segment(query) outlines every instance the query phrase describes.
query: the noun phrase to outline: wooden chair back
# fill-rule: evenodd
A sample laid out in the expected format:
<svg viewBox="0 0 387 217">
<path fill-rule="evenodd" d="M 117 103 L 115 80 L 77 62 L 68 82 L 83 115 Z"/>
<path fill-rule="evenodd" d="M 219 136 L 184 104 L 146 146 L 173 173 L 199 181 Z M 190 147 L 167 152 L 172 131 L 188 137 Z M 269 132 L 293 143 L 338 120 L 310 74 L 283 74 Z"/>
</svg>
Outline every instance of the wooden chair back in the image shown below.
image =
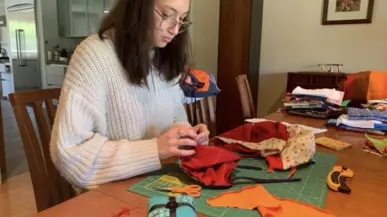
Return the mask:
<svg viewBox="0 0 387 217">
<path fill-rule="evenodd" d="M 20 92 L 10 94 L 9 97 L 17 122 L 28 164 L 33 186 L 37 209 L 39 212 L 58 204 L 75 196 L 75 193 L 72 187 L 58 172 L 52 162 L 50 156 L 49 146 L 51 134 L 51 128 L 54 122 L 56 110 L 53 100 L 59 100 L 60 92 L 60 87 L 53 89 L 44 89 Z M 36 130 L 28 110 L 32 108 L 34 117 L 37 128 Z M 42 105 L 46 105 L 44 109 Z"/>
<path fill-rule="evenodd" d="M 255 107 L 254 105 L 249 83 L 246 74 L 244 74 L 236 77 L 236 81 L 240 97 L 241 107 L 242 105 L 243 118 L 245 119 L 254 118 L 257 116 Z"/>
<path fill-rule="evenodd" d="M 188 120 L 192 126 L 196 125 L 200 123 L 206 124 L 210 132 L 210 137 L 212 137 L 216 135 L 216 119 L 214 103 L 214 97 L 207 97 L 193 103 L 187 104 L 185 104 L 185 109 L 187 114 Z"/>
</svg>

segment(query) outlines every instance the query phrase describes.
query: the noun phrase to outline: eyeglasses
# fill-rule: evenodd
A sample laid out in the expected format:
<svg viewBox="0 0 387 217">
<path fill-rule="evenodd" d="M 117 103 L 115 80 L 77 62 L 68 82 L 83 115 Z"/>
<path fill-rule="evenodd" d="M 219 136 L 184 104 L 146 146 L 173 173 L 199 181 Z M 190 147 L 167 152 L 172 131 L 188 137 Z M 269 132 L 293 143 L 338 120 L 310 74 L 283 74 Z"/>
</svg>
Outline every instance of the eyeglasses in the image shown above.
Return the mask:
<svg viewBox="0 0 387 217">
<path fill-rule="evenodd" d="M 168 29 L 172 29 L 176 27 L 177 24 L 179 27 L 179 33 L 181 33 L 187 31 L 190 26 L 193 23 L 189 21 L 179 21 L 175 19 L 175 18 L 171 16 L 167 16 L 161 12 L 156 9 L 155 10 L 156 12 L 162 19 L 159 26 L 160 28 L 163 26 L 167 28 Z"/>
</svg>

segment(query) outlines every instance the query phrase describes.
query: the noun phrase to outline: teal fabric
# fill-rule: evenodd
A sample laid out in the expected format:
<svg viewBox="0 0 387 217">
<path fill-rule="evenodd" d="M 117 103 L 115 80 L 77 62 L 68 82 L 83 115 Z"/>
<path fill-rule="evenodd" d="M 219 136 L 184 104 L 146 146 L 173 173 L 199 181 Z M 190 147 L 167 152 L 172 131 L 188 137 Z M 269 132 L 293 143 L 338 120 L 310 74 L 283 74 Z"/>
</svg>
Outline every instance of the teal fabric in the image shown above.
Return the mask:
<svg viewBox="0 0 387 217">
<path fill-rule="evenodd" d="M 197 217 L 196 213 L 191 207 L 187 206 L 181 206 L 176 209 L 176 217 Z M 155 196 L 150 198 L 149 197 L 148 206 L 148 210 L 150 210 L 152 206 L 157 205 L 165 205 L 169 202 L 169 197 L 167 196 Z M 170 210 L 167 208 L 160 208 L 154 210 L 148 214 L 148 217 L 169 217 Z M 187 203 L 191 205 L 193 207 L 195 207 L 194 197 L 187 195 L 181 195 L 175 197 L 177 203 Z"/>
</svg>

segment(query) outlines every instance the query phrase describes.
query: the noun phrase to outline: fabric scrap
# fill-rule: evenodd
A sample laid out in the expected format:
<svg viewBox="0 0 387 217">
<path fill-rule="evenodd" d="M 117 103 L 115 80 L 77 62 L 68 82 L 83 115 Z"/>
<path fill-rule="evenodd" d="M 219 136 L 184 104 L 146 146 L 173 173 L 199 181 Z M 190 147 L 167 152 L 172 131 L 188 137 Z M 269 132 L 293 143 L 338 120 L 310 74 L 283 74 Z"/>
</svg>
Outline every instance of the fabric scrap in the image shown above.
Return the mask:
<svg viewBox="0 0 387 217">
<path fill-rule="evenodd" d="M 292 91 L 292 95 L 297 96 L 310 96 L 326 98 L 327 101 L 334 104 L 339 105 L 341 104 L 344 97 L 344 92 L 336 90 L 337 89 L 320 88 L 322 89 L 305 89 L 299 86 L 298 86 Z"/>
<path fill-rule="evenodd" d="M 266 121 L 254 124 L 248 123 L 229 131 L 218 136 L 216 138 L 226 143 L 231 144 L 238 144 L 243 147 L 261 153 L 261 156 L 266 156 L 272 154 L 276 154 L 280 152 L 286 144 L 289 136 L 286 125 L 279 122 Z"/>
<path fill-rule="evenodd" d="M 387 139 L 375 139 L 371 137 L 367 134 L 365 134 L 365 137 L 368 143 L 365 143 L 369 146 L 375 149 L 382 155 L 386 157 L 387 157 Z"/>
<path fill-rule="evenodd" d="M 296 125 L 288 127 L 289 135 L 289 139 L 287 142 L 286 146 L 280 154 L 283 165 L 283 169 L 287 169 L 309 162 L 313 157 L 316 151 L 315 137 L 312 131 L 303 128 Z"/>
<path fill-rule="evenodd" d="M 229 191 L 209 199 L 206 201 L 210 206 L 215 207 L 227 207 L 244 209 L 248 210 L 252 210 L 256 209 L 264 217 L 334 217 L 335 215 L 331 212 L 327 210 L 321 209 L 313 205 L 305 203 L 290 199 L 282 199 L 270 194 L 262 185 L 254 185 L 245 187 L 237 191 Z"/>
<path fill-rule="evenodd" d="M 182 170 L 188 174 L 191 177 L 197 180 L 207 186 L 231 186 L 232 184 L 230 178 L 232 170 L 236 168 L 236 164 L 241 158 L 241 157 L 226 149 L 215 146 L 198 146 L 195 148 L 196 154 L 188 157 L 182 157 L 180 158 Z"/>
</svg>

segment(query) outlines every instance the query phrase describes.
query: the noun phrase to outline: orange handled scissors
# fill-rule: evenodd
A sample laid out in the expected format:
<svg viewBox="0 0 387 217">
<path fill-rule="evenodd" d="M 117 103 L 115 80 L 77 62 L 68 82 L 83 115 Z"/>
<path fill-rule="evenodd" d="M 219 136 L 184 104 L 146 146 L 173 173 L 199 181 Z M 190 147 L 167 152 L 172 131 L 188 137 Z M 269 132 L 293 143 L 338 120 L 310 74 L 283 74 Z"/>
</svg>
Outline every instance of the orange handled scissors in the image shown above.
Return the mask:
<svg viewBox="0 0 387 217">
<path fill-rule="evenodd" d="M 189 195 L 193 197 L 200 197 L 201 193 L 200 194 L 201 186 L 197 185 L 186 185 L 188 186 L 181 187 L 163 188 L 157 188 L 160 190 L 167 190 L 174 193 L 183 193 Z"/>
</svg>

